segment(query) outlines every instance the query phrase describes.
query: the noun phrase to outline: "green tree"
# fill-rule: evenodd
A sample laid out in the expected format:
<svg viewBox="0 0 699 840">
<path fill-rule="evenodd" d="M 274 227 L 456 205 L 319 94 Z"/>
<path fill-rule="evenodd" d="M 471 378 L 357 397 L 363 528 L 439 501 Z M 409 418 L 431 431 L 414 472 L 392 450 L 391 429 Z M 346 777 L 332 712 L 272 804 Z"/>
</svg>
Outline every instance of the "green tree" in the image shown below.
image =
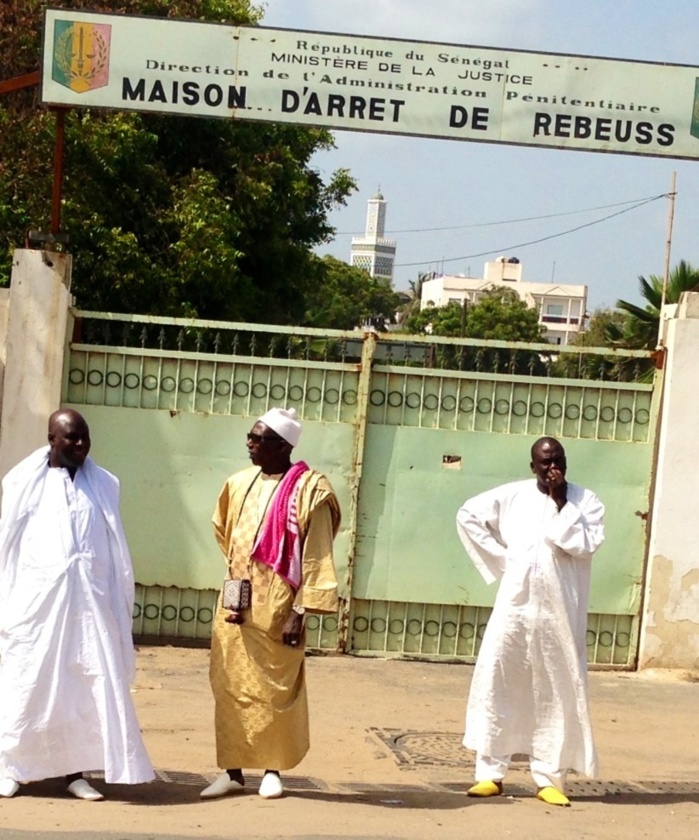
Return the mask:
<svg viewBox="0 0 699 840">
<path fill-rule="evenodd" d="M 522 301 L 514 290 L 506 287 L 495 286 L 483 292 L 478 302 L 468 308 L 466 323 L 466 333 L 468 337 L 492 340 L 534 342 L 545 342 L 545 330 L 539 323 L 539 315 L 537 310 L 529 307 Z"/>
<path fill-rule="evenodd" d="M 617 307 L 628 316 L 622 326 L 611 325 L 607 332 L 608 341 L 617 346 L 641 349 L 654 349 L 657 345 L 660 320 L 660 311 L 663 299 L 663 278 L 656 275 L 649 275 L 647 281 L 643 276 L 639 276 L 639 292 L 646 302 L 644 308 L 623 300 L 617 300 Z M 682 259 L 669 274 L 664 303 L 671 304 L 679 302 L 681 294 L 686 291 L 699 290 L 699 270 Z"/>
<path fill-rule="evenodd" d="M 398 296 L 391 288 L 381 281 L 371 277 L 366 271 L 352 266 L 327 254 L 323 259 L 316 258 L 314 283 L 306 295 L 306 309 L 303 322 L 306 326 L 350 330 L 362 325 L 368 318 L 377 317 L 392 321 L 398 302 Z"/>
<path fill-rule="evenodd" d="M 421 310 L 414 311 L 405 319 L 404 330 L 409 333 L 451 337 L 458 337 L 464 334 L 463 310 L 461 305 L 457 303 L 450 303 L 442 307 L 429 306 Z"/>
<path fill-rule="evenodd" d="M 407 292 L 403 292 L 398 296 L 402 297 L 402 301 L 399 305 L 396 314 L 396 321 L 400 328 L 404 329 L 407 322 L 410 318 L 419 313 L 421 304 L 422 286 L 426 279 L 429 279 L 429 275 L 423 273 L 418 275 L 417 280 L 410 280 Z"/>
<path fill-rule="evenodd" d="M 632 370 L 637 363 L 613 356 L 602 356 L 597 354 L 575 353 L 561 353 L 551 366 L 551 375 L 568 378 L 601 379 L 633 379 Z M 629 316 L 620 310 L 604 307 L 592 311 L 587 326 L 573 337 L 570 344 L 576 347 L 602 348 L 614 346 L 614 340 L 609 336 L 623 334 Z"/>
<path fill-rule="evenodd" d="M 626 314 L 620 310 L 609 307 L 599 307 L 593 311 L 589 317 L 587 325 L 571 339 L 570 345 L 600 348 L 610 346 L 610 334 L 615 332 L 624 330 L 627 318 Z"/>
<path fill-rule="evenodd" d="M 407 317 L 405 328 L 408 332 L 440 336 L 473 338 L 489 340 L 532 342 L 545 342 L 544 330 L 539 324 L 537 310 L 527 307 L 514 290 L 506 287 L 495 286 L 484 291 L 477 303 L 463 307 L 458 303 L 451 303 L 443 307 L 428 307 Z M 451 345 L 439 345 L 434 348 L 431 354 L 432 363 L 438 367 L 541 374 L 546 371 L 546 363 L 539 352 L 520 350 L 513 351 Z"/>
<path fill-rule="evenodd" d="M 283 125 L 74 110 L 67 114 L 63 222 L 74 256 L 73 291 L 81 308 L 282 323 L 301 323 L 307 310 L 306 296 L 312 292 L 317 260 L 312 250 L 334 234 L 328 220 L 329 211 L 343 202 L 356 186 L 346 170 L 338 170 L 325 182 L 310 164 L 314 152 L 332 147 L 332 135 L 324 130 Z M 53 115 L 38 107 L 35 88 L 0 97 L 0 282 L 8 283 L 13 248 L 22 243 L 27 228 L 49 229 L 53 147 Z M 41 15 L 45 2 L 21 0 L 0 6 L 0 80 L 38 69 L 40 55 Z M 247 0 L 122 0 L 90 4 L 94 10 L 251 24 L 259 22 L 263 11 Z M 81 8 L 83 1 L 50 3 L 63 8 Z"/>
<path fill-rule="evenodd" d="M 477 303 L 469 308 L 466 321 L 468 337 L 489 340 L 546 343 L 545 330 L 539 323 L 539 314 L 537 310 L 526 305 L 512 288 L 493 286 L 482 294 Z M 490 349 L 485 351 L 475 351 L 474 360 L 477 368 L 495 371 L 535 375 L 543 375 L 547 373 L 549 360 L 544 358 L 540 352 L 521 350 L 500 350 Z"/>
<path fill-rule="evenodd" d="M 490 340 L 534 342 L 544 342 L 545 330 L 539 323 L 537 310 L 529 307 L 522 301 L 514 290 L 506 287 L 495 286 L 484 291 L 476 304 L 466 304 L 465 310 L 460 303 L 453 302 L 441 307 L 429 307 L 412 313 L 405 321 L 406 332 L 443 336 L 477 338 Z"/>
</svg>

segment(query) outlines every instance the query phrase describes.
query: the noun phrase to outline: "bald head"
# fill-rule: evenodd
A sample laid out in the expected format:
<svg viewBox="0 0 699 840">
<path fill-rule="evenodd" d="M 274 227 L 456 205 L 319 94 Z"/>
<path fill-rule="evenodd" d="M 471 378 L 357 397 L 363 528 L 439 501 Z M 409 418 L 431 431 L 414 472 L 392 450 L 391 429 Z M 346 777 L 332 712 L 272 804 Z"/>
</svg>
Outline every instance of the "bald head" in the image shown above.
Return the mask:
<svg viewBox="0 0 699 840">
<path fill-rule="evenodd" d="M 49 459 L 49 467 L 65 467 L 73 476 L 77 469 L 83 464 L 90 450 L 91 443 L 88 425 L 82 415 L 75 410 L 66 408 L 58 410 L 51 414 L 48 425 L 48 440 L 50 448 Z"/>
<path fill-rule="evenodd" d="M 50 416 L 48 422 L 48 434 L 54 433 L 58 427 L 68 423 L 82 423 L 87 425 L 85 420 L 79 412 L 69 408 L 62 408 L 53 412 Z"/>
<path fill-rule="evenodd" d="M 565 456 L 565 451 L 562 445 L 556 438 L 545 436 L 535 441 L 531 448 L 531 457 L 534 458 L 534 453 L 543 447 L 561 448 L 560 449 Z"/>
</svg>

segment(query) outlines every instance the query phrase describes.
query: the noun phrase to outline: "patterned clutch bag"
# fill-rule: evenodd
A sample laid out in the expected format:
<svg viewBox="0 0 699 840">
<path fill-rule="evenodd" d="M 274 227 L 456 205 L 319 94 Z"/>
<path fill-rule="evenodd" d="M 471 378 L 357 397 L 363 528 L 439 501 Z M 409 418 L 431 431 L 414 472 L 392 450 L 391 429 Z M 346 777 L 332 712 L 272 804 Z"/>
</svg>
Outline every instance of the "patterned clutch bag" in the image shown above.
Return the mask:
<svg viewBox="0 0 699 840">
<path fill-rule="evenodd" d="M 246 579 L 224 579 L 223 586 L 222 604 L 223 608 L 238 611 L 246 610 L 250 607 L 252 594 L 251 581 Z"/>
</svg>

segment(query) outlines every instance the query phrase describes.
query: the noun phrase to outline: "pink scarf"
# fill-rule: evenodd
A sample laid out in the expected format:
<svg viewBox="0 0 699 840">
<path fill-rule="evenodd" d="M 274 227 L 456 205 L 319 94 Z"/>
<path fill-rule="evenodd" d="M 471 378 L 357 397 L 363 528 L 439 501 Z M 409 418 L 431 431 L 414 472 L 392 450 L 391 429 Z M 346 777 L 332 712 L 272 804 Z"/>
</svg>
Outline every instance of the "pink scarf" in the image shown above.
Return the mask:
<svg viewBox="0 0 699 840">
<path fill-rule="evenodd" d="M 299 461 L 291 467 L 281 481 L 270 509 L 267 521 L 253 547 L 251 557 L 256 560 L 269 566 L 296 591 L 300 587 L 302 572 L 297 505 L 298 489 L 301 477 L 309 468 L 305 462 Z"/>
</svg>

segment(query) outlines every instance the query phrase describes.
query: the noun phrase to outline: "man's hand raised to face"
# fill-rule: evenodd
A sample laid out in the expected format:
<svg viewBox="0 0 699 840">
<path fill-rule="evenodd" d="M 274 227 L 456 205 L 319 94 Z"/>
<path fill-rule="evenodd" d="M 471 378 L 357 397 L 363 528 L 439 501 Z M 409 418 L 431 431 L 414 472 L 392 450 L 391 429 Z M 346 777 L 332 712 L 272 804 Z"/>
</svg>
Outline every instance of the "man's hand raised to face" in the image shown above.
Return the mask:
<svg viewBox="0 0 699 840">
<path fill-rule="evenodd" d="M 552 465 L 547 472 L 546 478 L 546 482 L 549 490 L 549 494 L 557 506 L 559 510 L 567 503 L 567 484 L 564 474 L 561 469 L 554 465 Z"/>
</svg>

